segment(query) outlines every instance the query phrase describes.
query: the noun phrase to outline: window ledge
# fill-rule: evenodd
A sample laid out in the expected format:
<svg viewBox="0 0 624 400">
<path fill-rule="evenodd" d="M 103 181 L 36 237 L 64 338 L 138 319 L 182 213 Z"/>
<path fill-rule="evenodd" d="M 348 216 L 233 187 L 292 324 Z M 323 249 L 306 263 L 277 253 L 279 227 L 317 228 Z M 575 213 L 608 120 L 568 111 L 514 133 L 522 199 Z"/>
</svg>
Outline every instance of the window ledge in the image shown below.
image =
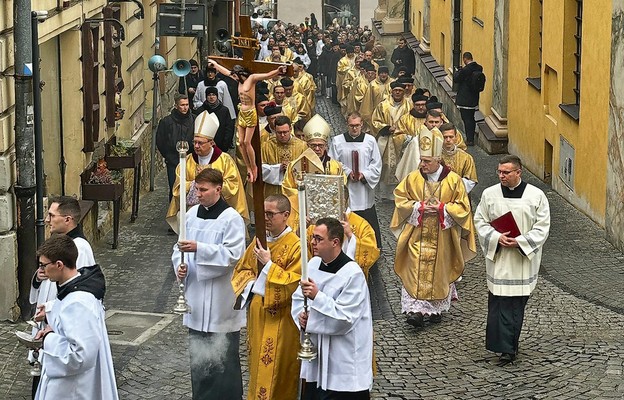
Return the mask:
<svg viewBox="0 0 624 400">
<path fill-rule="evenodd" d="M 472 17 L 472 21 L 481 27 L 484 27 L 484 22 L 480 19 L 476 17 Z"/>
<path fill-rule="evenodd" d="M 541 91 L 541 78 L 531 78 L 530 77 L 526 78 L 526 80 L 529 84 L 531 86 L 538 91 L 542 92 Z"/>
<path fill-rule="evenodd" d="M 579 122 L 580 108 L 578 104 L 559 104 L 559 108 L 570 117 L 576 121 Z"/>
</svg>

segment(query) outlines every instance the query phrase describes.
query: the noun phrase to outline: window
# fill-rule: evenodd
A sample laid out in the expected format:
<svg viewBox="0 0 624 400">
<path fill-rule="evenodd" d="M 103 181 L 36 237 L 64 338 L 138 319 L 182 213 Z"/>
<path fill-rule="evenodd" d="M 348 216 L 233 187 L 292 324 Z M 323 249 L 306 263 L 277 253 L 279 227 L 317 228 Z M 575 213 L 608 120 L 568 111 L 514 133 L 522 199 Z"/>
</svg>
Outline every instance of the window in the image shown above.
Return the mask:
<svg viewBox="0 0 624 400">
<path fill-rule="evenodd" d="M 86 22 L 81 27 L 82 52 L 83 112 L 83 127 L 84 143 L 83 152 L 92 152 L 94 149 L 94 143 L 99 140 L 99 123 L 100 119 L 99 88 L 99 63 L 98 59 L 99 55 L 99 24 Z"/>
<path fill-rule="evenodd" d="M 116 120 L 122 119 L 125 110 L 121 108 L 121 94 L 124 88 L 124 83 L 122 77 L 122 69 L 121 42 L 119 33 L 111 22 L 104 22 L 104 62 L 105 72 L 106 126 L 114 129 Z M 120 5 L 114 5 L 103 8 L 103 14 L 104 18 L 113 18 L 119 21 L 121 17 L 120 9 Z"/>
<path fill-rule="evenodd" d="M 575 120 L 579 120 L 580 110 L 581 76 L 582 23 L 583 7 L 583 0 L 569 0 L 571 3 L 566 4 L 566 19 L 573 18 L 573 22 L 568 25 L 575 28 L 572 34 L 564 31 L 564 51 L 570 49 L 573 55 L 569 57 L 564 58 L 564 68 L 569 71 L 564 79 L 563 96 L 563 103 L 558 106 L 568 115 Z"/>
<path fill-rule="evenodd" d="M 543 29 L 543 0 L 531 0 L 530 7 L 530 25 L 529 48 L 529 67 L 527 80 L 529 84 L 539 91 L 541 90 L 542 58 L 542 49 L 543 39 L 542 35 Z"/>
</svg>

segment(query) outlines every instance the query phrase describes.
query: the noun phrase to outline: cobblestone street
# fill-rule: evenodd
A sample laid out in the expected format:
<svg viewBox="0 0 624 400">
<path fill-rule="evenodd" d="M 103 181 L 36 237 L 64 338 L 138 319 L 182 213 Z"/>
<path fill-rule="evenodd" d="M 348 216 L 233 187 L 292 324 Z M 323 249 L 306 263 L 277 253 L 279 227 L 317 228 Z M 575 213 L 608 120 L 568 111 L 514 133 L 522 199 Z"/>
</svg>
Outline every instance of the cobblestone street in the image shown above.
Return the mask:
<svg viewBox="0 0 624 400">
<path fill-rule="evenodd" d="M 497 366 L 498 357 L 484 349 L 487 305 L 484 261 L 481 253 L 467 265 L 462 282 L 458 284 L 459 299 L 443 317 L 442 323 L 417 330 L 406 324 L 400 312 L 400 283 L 393 269 L 395 240 L 388 229 L 393 210 L 393 202 L 377 202 L 384 247 L 381 259 L 371 273 L 371 296 L 374 310 L 375 348 L 378 369 L 373 388 L 373 397 L 377 399 L 589 399 L 624 398 L 624 299 L 618 295 L 624 285 L 624 255 L 613 248 L 604 238 L 604 231 L 548 187 L 525 170 L 523 178 L 545 190 L 550 202 L 552 219 L 551 234 L 544 250 L 542 273 L 536 290 L 528 303 L 517 362 L 503 367 Z M 166 209 L 166 175 L 157 175 L 156 190 L 142 196 L 138 220 L 130 225 L 128 215 L 123 216 L 118 250 L 111 250 L 112 233 L 104 241 L 94 244 L 94 252 L 107 277 L 106 309 L 110 312 L 119 311 L 161 314 L 171 314 L 178 292 L 170 262 L 171 249 L 177 237 L 168 235 L 164 216 Z M 122 344 L 115 339 L 118 332 L 109 327 L 120 398 L 124 400 L 145 399 L 189 399 L 191 394 L 187 333 L 177 315 L 169 324 L 165 322 L 139 345 Z M 30 376 L 24 348 L 17 344 L 13 330 L 26 330 L 26 324 L 0 323 L 0 399 L 30 399 Z M 479 182 L 472 195 L 473 203 L 477 203 L 482 190 L 496 182 L 497 157 L 487 155 L 481 148 L 471 147 L 479 173 Z M 337 108 L 324 98 L 318 97 L 317 110 L 328 119 L 336 134 L 344 132 L 346 125 Z M 247 370 L 244 346 L 241 346 L 243 370 Z"/>
</svg>

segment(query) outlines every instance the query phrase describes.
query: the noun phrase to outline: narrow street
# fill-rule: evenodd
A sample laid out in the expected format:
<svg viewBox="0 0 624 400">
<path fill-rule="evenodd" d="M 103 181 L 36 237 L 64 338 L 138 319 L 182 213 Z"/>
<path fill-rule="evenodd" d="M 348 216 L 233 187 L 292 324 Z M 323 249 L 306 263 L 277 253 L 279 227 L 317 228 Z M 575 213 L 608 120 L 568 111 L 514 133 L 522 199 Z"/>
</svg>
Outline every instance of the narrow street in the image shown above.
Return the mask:
<svg viewBox="0 0 624 400">
<path fill-rule="evenodd" d="M 623 256 L 604 239 L 604 231 L 525 170 L 523 178 L 545 190 L 550 202 L 552 223 L 551 234 L 544 250 L 542 273 L 537 289 L 528 304 L 518 359 L 514 364 L 498 368 L 496 356 L 484 348 L 487 298 L 483 258 L 480 254 L 466 266 L 464 277 L 458 288 L 460 298 L 443 317 L 442 323 L 416 330 L 405 323 L 400 311 L 400 283 L 393 270 L 395 240 L 388 229 L 394 203 L 379 201 L 377 205 L 382 228 L 384 249 L 381 259 L 371 273 L 371 296 L 374 310 L 375 348 L 378 368 L 372 395 L 377 399 L 545 399 L 624 398 L 624 299 L 619 292 L 624 283 Z M 171 249 L 177 237 L 168 235 L 164 218 L 166 207 L 166 177 L 163 171 L 157 178 L 156 191 L 142 196 L 138 221 L 130 225 L 128 215 L 123 217 L 118 250 L 111 250 L 112 234 L 93 246 L 96 258 L 106 273 L 108 286 L 105 301 L 120 398 L 125 400 L 142 399 L 189 399 L 191 391 L 186 330 L 172 311 L 178 292 L 170 262 Z M 26 330 L 26 325 L 0 322 L 0 399 L 30 399 L 30 378 L 25 349 L 16 342 L 13 330 Z M 497 157 L 488 155 L 478 147 L 470 147 L 478 168 L 479 182 L 472 195 L 473 203 L 477 203 L 482 190 L 496 182 Z M 335 134 L 344 132 L 346 125 L 339 112 L 327 99 L 319 97 L 317 109 L 332 125 Z M 242 367 L 247 370 L 244 345 Z"/>
</svg>

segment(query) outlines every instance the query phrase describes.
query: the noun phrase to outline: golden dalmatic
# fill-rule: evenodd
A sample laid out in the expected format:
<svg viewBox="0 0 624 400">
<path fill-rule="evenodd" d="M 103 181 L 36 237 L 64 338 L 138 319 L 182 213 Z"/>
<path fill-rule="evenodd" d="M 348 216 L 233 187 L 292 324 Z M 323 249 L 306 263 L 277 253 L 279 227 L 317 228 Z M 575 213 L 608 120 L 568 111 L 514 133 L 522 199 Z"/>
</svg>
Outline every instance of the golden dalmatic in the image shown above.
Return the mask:
<svg viewBox="0 0 624 400">
<path fill-rule="evenodd" d="M 442 158 L 445 164 L 450 167 L 453 172 L 457 173 L 460 177 L 468 179 L 476 183 L 478 182 L 476 168 L 474 161 L 471 155 L 456 147 L 456 150 L 450 151 L 443 150 L 442 154 Z"/>
<path fill-rule="evenodd" d="M 342 84 L 348 71 L 355 67 L 355 56 L 349 57 L 345 55 L 345 56 L 340 59 L 337 65 L 336 85 L 337 97 L 338 100 L 342 99 L 343 95 L 343 88 Z"/>
<path fill-rule="evenodd" d="M 281 187 L 286 173 L 280 169 L 280 165 L 284 162 L 289 163 L 301 155 L 307 148 L 307 144 L 303 141 L 295 137 L 291 133 L 291 137 L 285 145 L 279 142 L 275 136 L 270 137 L 267 141 L 263 143 L 261 149 L 263 168 L 263 176 L 265 192 L 265 197 L 271 195 L 281 193 Z"/>
<path fill-rule="evenodd" d="M 290 400 L 296 398 L 298 389 L 300 362 L 296 359 L 300 344 L 300 333 L 291 316 L 291 296 L 298 287 L 301 276 L 301 258 L 299 238 L 288 228 L 283 234 L 276 238 L 267 237 L 267 242 L 271 255 L 272 264 L 268 270 L 264 287 L 264 296 L 254 294 L 248 309 L 247 330 L 248 360 L 249 370 L 248 400 Z M 232 279 L 232 286 L 237 297 L 241 295 L 249 283 L 258 279 L 258 265 L 253 251 L 256 241 L 255 236 L 244 255 L 235 268 Z"/>
<path fill-rule="evenodd" d="M 391 91 L 390 87 L 391 79 L 387 78 L 386 82 L 381 82 L 378 77 L 370 83 L 370 89 L 364 97 L 360 106 L 360 114 L 369 127 L 371 124 L 373 112 L 376 106 L 385 100 L 390 97 Z"/>
<path fill-rule="evenodd" d="M 293 90 L 301 94 L 305 97 L 308 104 L 312 113 L 315 113 L 316 101 L 316 97 L 315 93 L 317 88 L 312 75 L 302 70 L 297 77 L 292 77 L 294 84 L 294 88 Z"/>
</svg>

